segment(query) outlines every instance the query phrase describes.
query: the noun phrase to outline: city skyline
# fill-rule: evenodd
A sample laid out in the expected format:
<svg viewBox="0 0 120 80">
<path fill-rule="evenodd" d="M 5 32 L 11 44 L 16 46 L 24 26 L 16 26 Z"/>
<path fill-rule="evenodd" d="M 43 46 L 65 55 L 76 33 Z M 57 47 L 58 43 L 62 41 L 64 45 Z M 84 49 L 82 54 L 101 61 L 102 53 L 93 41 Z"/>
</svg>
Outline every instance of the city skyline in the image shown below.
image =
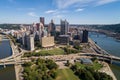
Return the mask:
<svg viewBox="0 0 120 80">
<path fill-rule="evenodd" d="M 5 23 L 15 23 L 30 24 L 34 22 L 39 22 L 39 17 L 45 17 L 45 24 L 51 23 L 50 22 L 52 18 L 54 20 L 56 24 L 60 24 L 60 19 L 67 19 L 67 21 L 71 24 L 113 24 L 120 23 L 120 5 L 119 0 L 83 0 L 28 0 L 25 1 L 21 0 L 1 0 L 0 3 L 0 10 L 1 8 L 0 17 L 0 24 Z"/>
</svg>

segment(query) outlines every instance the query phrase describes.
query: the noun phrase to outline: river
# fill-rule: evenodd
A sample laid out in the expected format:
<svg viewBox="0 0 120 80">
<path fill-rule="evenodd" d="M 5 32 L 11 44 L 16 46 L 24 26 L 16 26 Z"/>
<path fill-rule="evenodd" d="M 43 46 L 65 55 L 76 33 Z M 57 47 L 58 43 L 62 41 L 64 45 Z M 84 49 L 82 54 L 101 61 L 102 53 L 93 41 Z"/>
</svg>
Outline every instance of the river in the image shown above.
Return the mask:
<svg viewBox="0 0 120 80">
<path fill-rule="evenodd" d="M 89 36 L 93 41 L 97 42 L 97 45 L 101 47 L 101 48 L 105 50 L 109 53 L 113 55 L 118 56 L 120 57 L 120 41 L 115 39 L 116 38 L 109 37 L 103 34 L 93 32 L 91 33 L 90 31 Z M 120 63 L 118 62 L 113 62 L 112 66 L 111 64 L 110 66 L 115 75 L 117 79 L 118 80 L 120 80 Z"/>
<path fill-rule="evenodd" d="M 4 66 L 0 66 L 0 80 L 15 80 L 15 70 L 13 65 L 10 65 L 5 68 L 2 67 Z M 0 59 L 7 57 L 11 55 L 12 55 L 12 51 L 10 45 L 10 43 L 8 39 L 2 39 L 4 40 L 0 41 Z"/>
</svg>

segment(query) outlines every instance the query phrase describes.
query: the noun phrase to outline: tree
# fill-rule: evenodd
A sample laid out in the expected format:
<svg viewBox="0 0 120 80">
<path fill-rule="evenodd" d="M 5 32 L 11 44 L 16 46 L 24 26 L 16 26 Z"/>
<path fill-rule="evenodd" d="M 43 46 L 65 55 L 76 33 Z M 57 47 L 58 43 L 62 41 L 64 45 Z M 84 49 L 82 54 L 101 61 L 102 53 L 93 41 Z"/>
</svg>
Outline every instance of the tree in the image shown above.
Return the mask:
<svg viewBox="0 0 120 80">
<path fill-rule="evenodd" d="M 34 63 L 30 62 L 27 62 L 22 65 L 25 67 L 29 67 Z"/>
<path fill-rule="evenodd" d="M 57 65 L 54 61 L 50 60 L 47 60 L 41 59 L 40 58 L 32 62 L 33 63 L 32 65 L 30 61 L 30 63 L 25 63 L 24 65 L 26 66 L 23 66 L 24 68 L 23 74 L 25 75 L 23 75 L 24 79 L 25 80 L 52 80 L 56 78 L 57 74 L 55 70 L 56 70 L 58 66 Z"/>
<path fill-rule="evenodd" d="M 111 76 L 110 76 L 105 73 L 97 72 L 99 71 L 95 70 L 96 69 L 92 66 L 88 66 L 75 62 L 77 63 L 70 68 L 75 72 L 75 76 L 76 75 L 82 80 L 113 80 Z"/>
<path fill-rule="evenodd" d="M 41 48 L 42 47 L 40 43 L 40 41 L 35 41 L 34 45 L 39 48 Z"/>
<path fill-rule="evenodd" d="M 57 69 L 58 67 L 56 63 L 51 60 L 47 60 L 46 62 L 47 64 L 47 68 L 51 70 L 52 69 Z"/>
</svg>

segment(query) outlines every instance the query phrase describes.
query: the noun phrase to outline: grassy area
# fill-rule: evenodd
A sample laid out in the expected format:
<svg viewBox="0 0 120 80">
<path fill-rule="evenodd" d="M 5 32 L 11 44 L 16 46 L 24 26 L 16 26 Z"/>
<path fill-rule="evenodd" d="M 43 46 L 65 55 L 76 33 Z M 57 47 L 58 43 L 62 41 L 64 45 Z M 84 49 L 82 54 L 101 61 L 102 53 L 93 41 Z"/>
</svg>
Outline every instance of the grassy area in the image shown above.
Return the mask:
<svg viewBox="0 0 120 80">
<path fill-rule="evenodd" d="M 98 70 L 102 68 L 103 66 L 103 65 L 95 61 L 95 62 L 92 63 L 94 64 L 88 65 L 82 64 L 78 62 L 75 63 L 77 64 L 75 64 L 78 69 L 84 69 L 89 66 L 90 67 L 94 69 L 94 70 Z"/>
<path fill-rule="evenodd" d="M 58 77 L 57 76 L 56 80 L 80 80 L 77 76 L 76 77 L 71 69 L 59 69 L 58 71 L 57 69 Z"/>
<path fill-rule="evenodd" d="M 29 52 L 24 54 L 24 57 L 39 56 L 43 56 L 52 55 L 63 55 L 65 53 L 63 49 L 59 48 L 54 48 L 56 49 L 48 50 L 42 50 L 39 52 Z"/>
<path fill-rule="evenodd" d="M 93 68 L 96 70 L 98 70 L 102 68 L 103 66 L 103 65 L 97 62 L 93 62 Z"/>
<path fill-rule="evenodd" d="M 45 53 L 47 53 L 53 55 L 58 55 L 62 54 L 60 55 L 64 54 L 64 50 L 63 50 L 59 48 L 54 48 L 56 49 L 48 50 L 41 50 L 40 52 L 44 54 Z"/>
</svg>

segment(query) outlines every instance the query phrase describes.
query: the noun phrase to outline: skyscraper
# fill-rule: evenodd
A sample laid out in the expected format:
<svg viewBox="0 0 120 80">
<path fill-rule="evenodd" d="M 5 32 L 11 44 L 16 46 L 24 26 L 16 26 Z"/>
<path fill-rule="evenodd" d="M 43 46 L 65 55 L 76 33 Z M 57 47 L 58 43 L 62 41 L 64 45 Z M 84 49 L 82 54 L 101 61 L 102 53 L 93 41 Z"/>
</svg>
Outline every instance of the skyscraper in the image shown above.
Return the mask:
<svg viewBox="0 0 120 80">
<path fill-rule="evenodd" d="M 44 27 L 42 23 L 40 21 L 39 28 L 39 40 L 40 38 L 40 41 L 43 36 L 42 34 L 43 34 Z"/>
<path fill-rule="evenodd" d="M 40 23 L 44 24 L 42 25 L 45 26 L 44 21 L 45 23 L 44 18 L 45 17 L 40 17 Z"/>
<path fill-rule="evenodd" d="M 52 36 L 56 36 L 56 27 L 53 20 L 51 20 L 51 22 L 48 27 L 48 33 L 52 34 L 50 35 Z"/>
<path fill-rule="evenodd" d="M 27 35 L 27 49 L 31 51 L 35 50 L 34 49 L 34 36 L 33 35 L 29 35 L 28 37 Z"/>
<path fill-rule="evenodd" d="M 88 41 L 88 31 L 87 30 L 83 30 L 82 43 L 87 43 Z"/>
<path fill-rule="evenodd" d="M 36 23 L 33 23 L 32 28 L 33 26 L 33 32 L 36 32 L 37 31 L 37 27 Z"/>
<path fill-rule="evenodd" d="M 61 20 L 61 35 L 67 35 L 67 34 L 69 31 L 69 23 L 65 20 L 66 21 Z"/>
</svg>

